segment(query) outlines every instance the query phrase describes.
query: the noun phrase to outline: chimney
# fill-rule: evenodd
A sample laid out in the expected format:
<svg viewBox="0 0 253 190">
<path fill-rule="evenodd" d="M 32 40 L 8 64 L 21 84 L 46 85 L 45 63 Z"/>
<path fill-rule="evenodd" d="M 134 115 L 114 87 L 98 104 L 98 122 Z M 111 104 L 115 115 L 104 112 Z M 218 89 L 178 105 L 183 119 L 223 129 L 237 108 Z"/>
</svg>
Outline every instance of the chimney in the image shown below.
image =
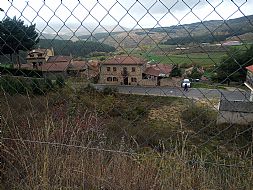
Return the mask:
<svg viewBox="0 0 253 190">
<path fill-rule="evenodd" d="M 53 57 L 54 55 L 54 51 L 53 47 L 51 47 L 52 55 Z"/>
</svg>

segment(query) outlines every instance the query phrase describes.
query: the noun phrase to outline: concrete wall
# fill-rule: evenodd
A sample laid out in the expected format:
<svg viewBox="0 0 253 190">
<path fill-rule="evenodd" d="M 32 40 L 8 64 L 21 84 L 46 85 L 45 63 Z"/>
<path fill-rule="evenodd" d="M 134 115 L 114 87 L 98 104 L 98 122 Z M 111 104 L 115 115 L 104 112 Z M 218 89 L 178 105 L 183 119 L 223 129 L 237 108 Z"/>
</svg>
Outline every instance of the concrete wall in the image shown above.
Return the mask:
<svg viewBox="0 0 253 190">
<path fill-rule="evenodd" d="M 227 123 L 238 124 L 244 124 L 246 125 L 250 123 L 251 122 L 253 122 L 253 113 L 249 113 L 235 112 L 224 111 L 220 111 L 217 119 L 217 124 Z"/>
<path fill-rule="evenodd" d="M 177 78 L 173 77 L 174 78 L 165 78 L 160 80 L 160 86 L 164 86 L 175 87 L 181 87 L 181 83 L 182 79 L 181 78 Z"/>
</svg>

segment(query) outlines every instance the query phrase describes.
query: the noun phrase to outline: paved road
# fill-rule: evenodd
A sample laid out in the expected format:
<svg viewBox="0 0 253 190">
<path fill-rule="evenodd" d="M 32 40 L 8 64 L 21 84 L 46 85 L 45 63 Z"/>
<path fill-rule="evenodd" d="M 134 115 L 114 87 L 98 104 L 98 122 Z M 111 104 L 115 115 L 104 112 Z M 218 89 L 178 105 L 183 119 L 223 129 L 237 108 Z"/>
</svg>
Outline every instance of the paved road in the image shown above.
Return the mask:
<svg viewBox="0 0 253 190">
<path fill-rule="evenodd" d="M 173 87 L 159 87 L 161 86 L 153 87 L 129 86 L 112 86 L 110 87 L 115 87 L 118 89 L 119 93 L 128 94 L 148 95 L 161 96 L 170 96 L 179 97 L 196 98 L 200 99 L 205 98 L 225 98 L 229 100 L 249 101 L 250 93 L 249 91 L 245 91 L 237 89 L 233 91 L 224 90 L 218 89 L 214 89 L 194 88 L 190 88 L 187 93 L 183 91 L 183 88 Z M 95 84 L 94 87 L 98 90 L 103 90 L 104 88 L 108 86 L 108 85 Z"/>
</svg>

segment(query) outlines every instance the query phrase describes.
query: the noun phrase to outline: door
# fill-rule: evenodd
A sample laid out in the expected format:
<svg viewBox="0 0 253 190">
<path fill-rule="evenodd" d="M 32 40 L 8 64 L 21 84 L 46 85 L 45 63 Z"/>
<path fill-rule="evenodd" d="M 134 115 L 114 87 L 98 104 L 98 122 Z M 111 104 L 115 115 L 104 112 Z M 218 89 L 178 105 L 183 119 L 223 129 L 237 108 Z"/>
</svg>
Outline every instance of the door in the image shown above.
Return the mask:
<svg viewBox="0 0 253 190">
<path fill-rule="evenodd" d="M 128 77 L 125 76 L 124 79 L 124 85 L 128 85 Z"/>
</svg>

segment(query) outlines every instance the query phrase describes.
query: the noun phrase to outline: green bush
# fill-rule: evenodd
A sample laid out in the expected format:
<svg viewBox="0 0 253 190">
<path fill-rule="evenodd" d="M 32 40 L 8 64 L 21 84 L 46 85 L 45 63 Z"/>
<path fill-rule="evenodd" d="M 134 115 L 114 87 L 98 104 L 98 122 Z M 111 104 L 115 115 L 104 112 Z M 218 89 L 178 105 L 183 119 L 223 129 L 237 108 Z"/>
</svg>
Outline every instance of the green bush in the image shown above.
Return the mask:
<svg viewBox="0 0 253 190">
<path fill-rule="evenodd" d="M 175 65 L 172 70 L 170 74 L 170 77 L 181 77 L 182 75 L 182 70 L 177 66 L 179 65 Z"/>
<path fill-rule="evenodd" d="M 54 89 L 54 86 L 51 80 L 49 79 L 44 80 L 42 79 L 35 79 L 18 77 L 4 76 L 5 77 L 1 77 L 0 82 L 1 89 L 5 91 L 7 93 L 11 95 L 20 94 L 24 94 L 31 93 L 35 95 L 42 95 Z"/>
<path fill-rule="evenodd" d="M 148 114 L 148 110 L 144 107 L 140 106 L 138 106 L 134 108 L 130 108 L 130 110 L 126 111 L 126 116 L 128 120 L 136 120 L 136 121 L 142 118 Z"/>
<path fill-rule="evenodd" d="M 47 78 L 46 80 L 45 78 L 45 87 L 47 91 L 50 91 L 54 89 L 54 85 L 51 80 Z"/>
<path fill-rule="evenodd" d="M 193 79 L 197 79 L 201 78 L 202 74 L 201 71 L 200 73 L 197 66 L 194 66 L 191 72 L 192 73 L 188 75 L 188 77 Z"/>
<path fill-rule="evenodd" d="M 118 91 L 118 89 L 113 87 L 105 87 L 103 90 L 103 94 L 106 95 L 115 95 Z"/>
<path fill-rule="evenodd" d="M 41 81 L 34 79 L 33 79 L 31 83 L 31 89 L 33 94 L 38 95 L 42 95 L 46 92 L 43 90 L 45 90 L 44 86 L 43 82 L 44 84 L 44 81 L 41 82 Z"/>
<path fill-rule="evenodd" d="M 56 80 L 56 84 L 59 88 L 63 88 L 65 85 L 65 81 L 63 77 L 62 76 L 58 76 Z"/>
<path fill-rule="evenodd" d="M 1 89 L 3 90 L 7 93 L 11 95 L 18 94 L 25 94 L 30 90 L 29 87 L 29 86 L 24 79 L 20 78 L 16 78 L 8 76 L 4 77 L 1 77 L 0 81 Z"/>
</svg>

